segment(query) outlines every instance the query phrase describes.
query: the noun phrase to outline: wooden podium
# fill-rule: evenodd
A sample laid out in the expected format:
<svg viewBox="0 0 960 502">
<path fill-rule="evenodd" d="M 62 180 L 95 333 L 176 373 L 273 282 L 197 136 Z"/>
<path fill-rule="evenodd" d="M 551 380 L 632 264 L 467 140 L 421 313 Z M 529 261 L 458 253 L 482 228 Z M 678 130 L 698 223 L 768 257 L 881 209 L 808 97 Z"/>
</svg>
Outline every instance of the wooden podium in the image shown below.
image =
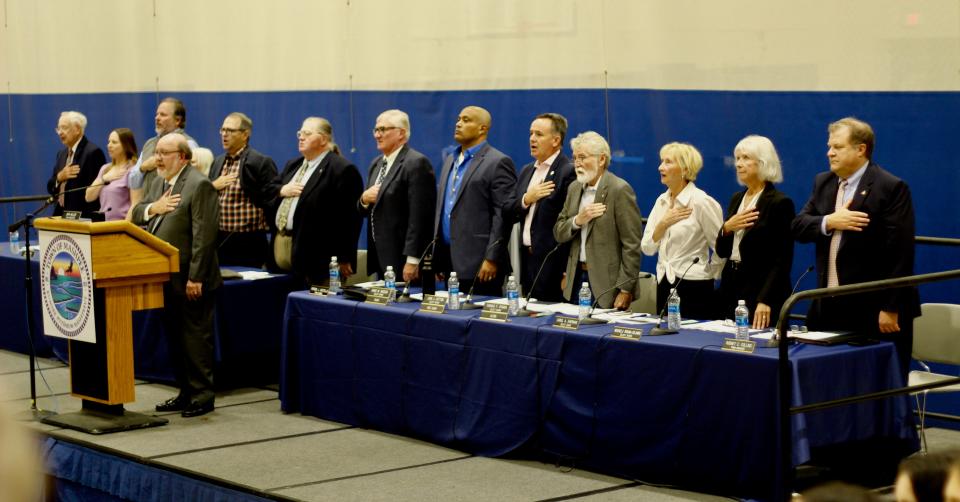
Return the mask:
<svg viewBox="0 0 960 502">
<path fill-rule="evenodd" d="M 179 271 L 178 249 L 127 221 L 96 222 L 69 220 L 57 218 L 37 218 L 33 225 L 40 230 L 90 235 L 96 331 L 96 344 L 69 340 L 69 362 L 71 378 L 71 394 L 84 400 L 82 412 L 55 415 L 44 419 L 44 423 L 98 434 L 167 424 L 166 419 L 125 411 L 122 404 L 135 401 L 132 312 L 163 307 L 163 285 L 171 274 Z"/>
</svg>

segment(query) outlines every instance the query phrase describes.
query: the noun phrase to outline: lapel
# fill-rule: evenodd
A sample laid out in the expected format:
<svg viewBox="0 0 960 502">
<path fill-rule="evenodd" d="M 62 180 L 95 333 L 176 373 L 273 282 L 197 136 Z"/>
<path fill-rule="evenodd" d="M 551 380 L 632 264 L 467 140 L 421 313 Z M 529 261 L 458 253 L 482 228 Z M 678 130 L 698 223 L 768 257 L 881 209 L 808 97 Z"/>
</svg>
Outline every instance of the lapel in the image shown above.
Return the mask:
<svg viewBox="0 0 960 502">
<path fill-rule="evenodd" d="M 763 191 L 760 195 L 754 207 L 762 216 L 765 213 L 766 209 L 774 195 L 774 188 L 770 182 L 766 182 Z M 761 215 L 751 227 L 745 229 L 743 236 L 741 239 L 741 246 L 743 241 L 757 226 L 761 222 L 763 218 Z M 735 202 L 735 212 L 739 207 L 739 206 L 746 194 L 746 190 L 742 191 Z"/>
<path fill-rule="evenodd" d="M 221 176 L 223 167 L 225 165 L 226 153 L 215 158 L 211 166 L 210 173 L 210 179 L 214 180 Z"/>
<path fill-rule="evenodd" d="M 337 154 L 329 150 L 305 184 L 304 189 L 300 196 L 301 201 L 311 192 L 321 185 L 326 184 L 330 177 L 325 175 L 332 156 Z"/>
<path fill-rule="evenodd" d="M 606 203 L 606 199 L 608 191 L 608 181 L 610 176 L 611 176 L 609 172 L 604 172 L 597 185 L 597 191 L 594 199 L 594 203 Z M 587 232 L 587 243 L 591 242 L 594 233 L 592 227 L 602 218 L 608 214 L 606 211 L 604 214 L 592 220 L 586 224 L 584 228 Z"/>
<path fill-rule="evenodd" d="M 529 168 L 525 168 L 520 174 L 517 185 L 519 194 L 524 194 L 536 170 L 536 161 L 530 164 L 529 163 Z M 549 178 L 549 172 L 548 174 L 548 180 Z"/>
<path fill-rule="evenodd" d="M 488 151 L 490 147 L 488 143 L 482 146 L 477 152 L 466 168 L 466 172 L 460 183 L 458 192 L 452 209 L 455 210 L 469 181 L 480 169 L 485 155 Z"/>
<path fill-rule="evenodd" d="M 394 162 L 384 179 L 379 190 L 377 199 L 374 204 L 379 203 L 380 198 L 382 197 L 387 187 L 396 177 L 403 166 L 403 162 L 408 149 L 407 145 L 403 145 L 394 161 Z"/>
<path fill-rule="evenodd" d="M 178 177 L 176 182 L 172 188 L 171 195 L 181 194 L 185 185 L 186 179 L 190 174 L 187 169 L 192 169 L 191 165 L 187 164 L 183 169 Z M 158 216 L 158 220 L 154 226 L 152 233 L 156 234 L 165 221 L 165 217 L 172 214 L 180 209 L 183 205 L 183 199 L 181 199 L 181 203 L 172 212 Z M 163 184 L 166 182 L 161 180 L 158 186 L 160 187 L 158 197 L 163 195 Z"/>
<path fill-rule="evenodd" d="M 853 195 L 851 204 L 849 208 L 852 211 L 861 211 L 866 199 L 872 191 L 872 186 L 875 180 L 876 174 L 876 165 L 871 162 L 865 169 L 864 173 L 857 187 L 857 191 Z"/>
</svg>

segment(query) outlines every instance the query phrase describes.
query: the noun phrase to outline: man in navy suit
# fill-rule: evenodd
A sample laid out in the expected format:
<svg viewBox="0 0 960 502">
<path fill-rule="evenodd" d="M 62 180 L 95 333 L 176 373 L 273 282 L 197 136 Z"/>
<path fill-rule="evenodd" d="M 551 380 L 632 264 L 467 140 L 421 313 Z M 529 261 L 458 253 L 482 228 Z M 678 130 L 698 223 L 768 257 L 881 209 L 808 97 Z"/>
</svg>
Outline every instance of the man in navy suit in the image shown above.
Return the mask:
<svg viewBox="0 0 960 502">
<path fill-rule="evenodd" d="M 829 125 L 828 156 L 831 171 L 816 176 L 812 195 L 791 225 L 798 241 L 816 243 L 818 287 L 828 287 L 913 275 L 915 219 L 909 187 L 906 183 L 873 162 L 874 133 L 869 124 L 854 118 L 845 118 Z M 920 314 L 916 288 L 901 288 L 863 294 L 823 299 L 812 304 L 807 322 L 814 329 L 850 330 L 872 335 L 877 333 L 894 341 L 898 351 L 902 370 L 906 374 L 911 356 L 913 318 Z"/>
<path fill-rule="evenodd" d="M 445 159 L 439 180 L 438 202 L 435 218 L 435 234 L 438 238 L 436 248 L 434 269 L 443 272 L 456 271 L 460 279 L 460 291 L 470 291 L 476 275 L 478 284 L 474 288 L 475 294 L 500 296 L 503 280 L 509 271 L 507 245 L 515 202 L 516 171 L 512 159 L 486 143 L 491 124 L 491 117 L 488 111 L 476 106 L 468 106 L 461 111 L 455 126 L 454 138 L 460 146 Z"/>
<path fill-rule="evenodd" d="M 56 204 L 52 215 L 61 216 L 64 210 L 90 212 L 99 210 L 99 201 L 86 202 L 84 190 L 66 191 L 73 189 L 85 187 L 93 184 L 101 168 L 106 162 L 104 153 L 98 146 L 88 140 L 84 133 L 88 121 L 83 114 L 75 111 L 61 112 L 56 131 L 64 148 L 58 151 L 52 175 L 47 184 L 47 189 L 50 194 L 56 196 Z"/>
<path fill-rule="evenodd" d="M 277 231 L 274 240 L 274 256 L 277 266 L 284 270 L 290 270 L 309 285 L 329 285 L 329 263 L 331 256 L 337 256 L 340 269 L 340 278 L 343 285 L 354 272 L 357 256 L 357 244 L 362 222 L 355 205 L 363 190 L 362 179 L 356 167 L 341 155 L 334 141 L 333 130 L 329 121 L 319 117 L 307 117 L 297 133 L 300 156 L 288 162 L 274 183 L 280 187 L 273 209 Z"/>
<path fill-rule="evenodd" d="M 544 301 L 564 302 L 561 284 L 565 271 L 570 242 L 565 243 L 548 257 L 557 244 L 553 234 L 553 228 L 563 207 L 569 185 L 577 177 L 572 164 L 561 150 L 567 129 L 567 121 L 561 114 L 545 113 L 537 116 L 530 126 L 530 152 L 535 161 L 525 166 L 518 177 L 515 209 L 521 226 L 520 279 L 524 294 L 529 294 L 532 288 L 532 297 Z M 540 276 L 534 287 L 533 282 L 542 266 Z"/>
<path fill-rule="evenodd" d="M 409 282 L 418 278 L 419 258 L 432 238 L 433 212 L 436 202 L 436 182 L 432 165 L 424 155 L 408 146 L 410 135 L 410 122 L 407 114 L 399 110 L 386 110 L 377 118 L 373 132 L 380 155 L 371 163 L 368 173 L 367 187 L 357 204 L 360 214 L 368 217 L 367 262 L 367 273 L 378 273 L 382 279 L 386 266 L 392 266 L 399 277 L 401 270 L 403 280 Z"/>
</svg>

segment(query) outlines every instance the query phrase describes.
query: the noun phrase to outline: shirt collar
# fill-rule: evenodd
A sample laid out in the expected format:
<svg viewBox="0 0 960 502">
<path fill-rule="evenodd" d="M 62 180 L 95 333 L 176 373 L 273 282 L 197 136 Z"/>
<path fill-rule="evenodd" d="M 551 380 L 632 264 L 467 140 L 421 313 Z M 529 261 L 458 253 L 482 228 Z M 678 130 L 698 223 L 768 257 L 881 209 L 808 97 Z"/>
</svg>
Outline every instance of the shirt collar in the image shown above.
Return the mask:
<svg viewBox="0 0 960 502">
<path fill-rule="evenodd" d="M 851 175 L 845 179 L 848 185 L 858 185 L 859 181 L 863 176 L 865 172 L 866 167 L 870 164 L 868 160 L 867 162 Z"/>
<path fill-rule="evenodd" d="M 679 202 L 684 206 L 689 206 L 689 202 L 695 191 L 696 187 L 694 182 L 690 181 L 681 191 L 677 196 L 676 199 Z"/>
<path fill-rule="evenodd" d="M 462 146 L 458 147 L 458 151 L 463 155 L 465 159 L 472 158 L 480 148 L 481 148 L 487 143 L 484 141 L 470 148 L 463 150 Z"/>
<path fill-rule="evenodd" d="M 392 166 L 399 154 L 403 147 L 403 144 L 401 146 L 389 154 L 384 156 L 388 166 Z"/>
<path fill-rule="evenodd" d="M 536 164 L 535 162 L 535 165 L 541 165 L 545 167 L 551 167 L 561 152 L 562 151 L 558 149 L 556 152 L 549 157 L 541 164 Z"/>
<path fill-rule="evenodd" d="M 167 182 L 170 187 L 174 187 L 176 183 L 179 178 L 183 173 L 184 169 L 192 167 L 191 166 L 188 162 L 183 168 Z"/>
<path fill-rule="evenodd" d="M 247 148 L 246 144 L 234 155 L 225 154 L 225 163 L 231 163 L 237 161 L 245 152 Z"/>
</svg>

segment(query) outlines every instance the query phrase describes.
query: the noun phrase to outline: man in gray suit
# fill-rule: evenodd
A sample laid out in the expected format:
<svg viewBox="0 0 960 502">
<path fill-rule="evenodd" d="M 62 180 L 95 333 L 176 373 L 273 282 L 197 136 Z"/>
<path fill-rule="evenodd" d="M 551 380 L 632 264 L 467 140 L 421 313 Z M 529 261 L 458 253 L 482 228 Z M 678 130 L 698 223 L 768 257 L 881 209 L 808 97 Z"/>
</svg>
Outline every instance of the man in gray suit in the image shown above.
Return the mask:
<svg viewBox="0 0 960 502">
<path fill-rule="evenodd" d="M 582 282 L 589 282 L 593 295 L 600 295 L 598 305 L 605 308 L 627 309 L 633 300 L 638 276 L 641 256 L 642 223 L 634 191 L 627 182 L 607 171 L 610 161 L 610 148 L 604 138 L 595 132 L 589 131 L 579 135 L 571 141 L 577 180 L 570 185 L 565 203 L 554 228 L 554 235 L 558 242 L 573 241 L 568 258 L 564 287 L 564 297 L 576 303 Z M 603 292 L 619 286 L 619 292 L 614 296 Z"/>
<path fill-rule="evenodd" d="M 158 172 L 164 183 L 152 183 L 143 201 L 133 208 L 133 222 L 147 227 L 151 233 L 175 246 L 179 252 L 179 273 L 173 274 L 164 288 L 165 322 L 172 360 L 179 388 L 179 395 L 155 406 L 158 412 L 180 411 L 183 417 L 199 416 L 214 410 L 213 369 L 213 325 L 215 289 L 222 284 L 216 253 L 219 210 L 217 192 L 208 178 L 189 165 L 192 154 L 186 137 L 177 132 L 160 137 L 154 153 Z"/>
<path fill-rule="evenodd" d="M 476 294 L 500 296 L 503 280 L 509 271 L 507 244 L 512 222 L 515 199 L 516 170 L 510 158 L 486 142 L 491 125 L 491 117 L 488 111 L 476 106 L 468 106 L 461 111 L 455 127 L 454 138 L 460 146 L 444 160 L 440 177 L 434 235 L 438 237 L 433 269 L 443 272 L 456 271 L 460 279 L 460 289 L 467 292 L 473 285 L 473 278 L 477 276 Z"/>
</svg>

